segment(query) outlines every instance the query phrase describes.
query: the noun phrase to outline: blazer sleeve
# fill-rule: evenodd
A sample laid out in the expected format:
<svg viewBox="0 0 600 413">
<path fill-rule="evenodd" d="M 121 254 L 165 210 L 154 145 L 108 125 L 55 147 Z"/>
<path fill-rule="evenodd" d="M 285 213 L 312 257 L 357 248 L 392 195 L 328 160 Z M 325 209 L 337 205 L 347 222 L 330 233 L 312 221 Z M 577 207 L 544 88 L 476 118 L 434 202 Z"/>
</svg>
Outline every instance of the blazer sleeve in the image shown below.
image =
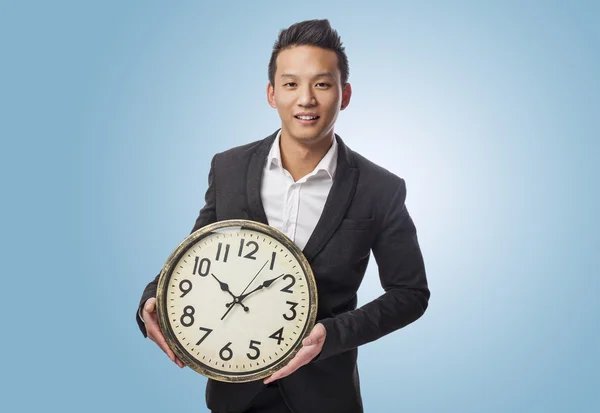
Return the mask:
<svg viewBox="0 0 600 413">
<path fill-rule="evenodd" d="M 401 180 L 375 239 L 372 250 L 378 266 L 380 280 L 385 293 L 376 299 L 359 308 L 319 321 L 325 326 L 327 333 L 323 349 L 315 361 L 341 353 L 377 339 L 409 324 L 421 317 L 427 308 L 430 295 L 427 282 L 424 264 L 417 238 L 416 229 L 405 205 L 406 192 L 405 181 Z"/>
<path fill-rule="evenodd" d="M 208 188 L 205 194 L 205 205 L 201 209 L 190 234 L 203 227 L 216 221 L 216 186 L 215 179 L 216 155 L 212 158 L 208 181 Z M 136 321 L 144 337 L 147 337 L 145 325 L 140 316 L 142 307 L 149 298 L 156 296 L 157 286 L 160 273 L 145 287 L 141 299 L 138 305 L 138 309 L 136 313 Z"/>
</svg>

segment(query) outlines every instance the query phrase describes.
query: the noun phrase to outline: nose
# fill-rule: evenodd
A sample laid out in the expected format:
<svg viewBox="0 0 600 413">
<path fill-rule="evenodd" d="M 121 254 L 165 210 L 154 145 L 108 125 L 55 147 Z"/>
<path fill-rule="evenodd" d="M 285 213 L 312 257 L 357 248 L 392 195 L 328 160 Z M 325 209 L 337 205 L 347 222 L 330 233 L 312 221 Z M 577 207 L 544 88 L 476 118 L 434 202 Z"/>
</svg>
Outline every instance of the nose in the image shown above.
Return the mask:
<svg viewBox="0 0 600 413">
<path fill-rule="evenodd" d="M 309 85 L 307 85 L 299 90 L 298 103 L 299 106 L 312 106 L 316 105 L 316 99 L 312 89 Z"/>
</svg>

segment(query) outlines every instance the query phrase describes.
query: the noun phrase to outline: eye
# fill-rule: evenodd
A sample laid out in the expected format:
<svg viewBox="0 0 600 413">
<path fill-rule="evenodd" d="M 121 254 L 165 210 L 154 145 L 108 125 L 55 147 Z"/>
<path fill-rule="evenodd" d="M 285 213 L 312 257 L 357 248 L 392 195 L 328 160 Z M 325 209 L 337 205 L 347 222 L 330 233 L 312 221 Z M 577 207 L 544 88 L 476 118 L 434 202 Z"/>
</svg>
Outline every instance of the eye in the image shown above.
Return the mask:
<svg viewBox="0 0 600 413">
<path fill-rule="evenodd" d="M 316 86 L 319 87 L 326 88 L 330 86 L 330 84 L 321 82 L 322 83 L 317 83 Z"/>
<path fill-rule="evenodd" d="M 294 87 L 298 85 L 294 82 L 287 82 L 289 83 L 286 83 L 282 86 Z"/>
</svg>

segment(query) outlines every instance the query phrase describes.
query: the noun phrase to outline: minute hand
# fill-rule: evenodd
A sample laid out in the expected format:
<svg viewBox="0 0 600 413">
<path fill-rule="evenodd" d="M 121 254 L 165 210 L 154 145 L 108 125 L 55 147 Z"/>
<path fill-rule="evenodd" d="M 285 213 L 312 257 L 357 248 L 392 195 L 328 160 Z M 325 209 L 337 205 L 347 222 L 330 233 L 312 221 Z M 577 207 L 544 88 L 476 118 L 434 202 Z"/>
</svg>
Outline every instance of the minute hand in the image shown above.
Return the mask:
<svg viewBox="0 0 600 413">
<path fill-rule="evenodd" d="M 272 279 L 264 281 L 262 284 L 253 290 L 245 294 L 243 294 L 239 296 L 239 300 L 240 302 L 244 299 L 251 294 L 264 288 L 268 288 L 272 283 L 281 277 L 282 277 L 286 274 L 281 274 L 281 275 Z"/>
</svg>

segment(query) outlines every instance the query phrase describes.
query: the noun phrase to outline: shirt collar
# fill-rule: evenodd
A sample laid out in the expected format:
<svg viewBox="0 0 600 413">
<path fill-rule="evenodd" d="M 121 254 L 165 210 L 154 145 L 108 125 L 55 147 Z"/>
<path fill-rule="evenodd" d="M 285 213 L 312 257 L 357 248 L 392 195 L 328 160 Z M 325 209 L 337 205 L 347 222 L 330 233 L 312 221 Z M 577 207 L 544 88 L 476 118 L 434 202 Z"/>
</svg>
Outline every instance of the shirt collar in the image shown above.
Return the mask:
<svg viewBox="0 0 600 413">
<path fill-rule="evenodd" d="M 325 171 L 332 180 L 334 177 L 337 165 L 338 144 L 336 138 L 334 137 L 332 145 L 328 151 L 310 175 L 314 175 L 320 171 Z M 280 143 L 281 129 L 280 129 L 272 145 L 267 158 L 267 165 L 270 169 L 274 166 L 281 168 L 283 168 L 282 164 L 280 148 Z"/>
</svg>

